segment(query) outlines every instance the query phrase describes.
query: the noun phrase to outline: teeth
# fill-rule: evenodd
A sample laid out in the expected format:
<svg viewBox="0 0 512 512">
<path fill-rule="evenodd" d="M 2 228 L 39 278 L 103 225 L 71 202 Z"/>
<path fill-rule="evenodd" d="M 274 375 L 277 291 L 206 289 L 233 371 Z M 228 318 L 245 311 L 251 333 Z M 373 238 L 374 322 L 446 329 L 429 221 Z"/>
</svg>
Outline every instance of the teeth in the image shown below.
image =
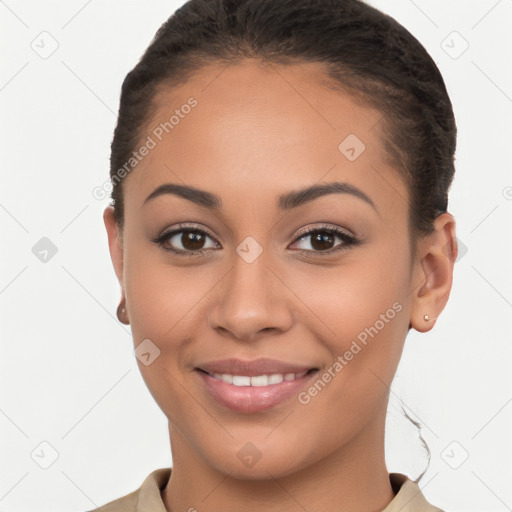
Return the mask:
<svg viewBox="0 0 512 512">
<path fill-rule="evenodd" d="M 260 375 L 256 376 L 245 376 L 215 373 L 212 375 L 215 378 L 236 386 L 264 386 L 278 384 L 284 381 L 291 381 L 303 377 L 308 371 L 304 371 L 298 374 L 291 373 L 283 374 Z"/>
<path fill-rule="evenodd" d="M 268 383 L 269 385 L 273 384 L 277 384 L 282 382 L 284 380 L 284 376 L 281 374 L 273 374 L 269 376 L 268 377 Z"/>
<path fill-rule="evenodd" d="M 236 375 L 238 376 L 233 376 L 233 379 L 232 384 L 236 386 L 250 386 L 251 382 L 251 377 L 247 376 L 240 376 Z"/>
<path fill-rule="evenodd" d="M 232 384 L 233 382 L 233 375 L 226 374 L 222 374 L 221 377 L 222 380 L 227 383 Z M 219 374 L 215 374 L 216 376 Z"/>
<path fill-rule="evenodd" d="M 269 384 L 269 377 L 265 375 L 260 375 L 262 376 L 252 376 L 250 379 L 250 385 L 253 386 L 265 386 Z"/>
</svg>

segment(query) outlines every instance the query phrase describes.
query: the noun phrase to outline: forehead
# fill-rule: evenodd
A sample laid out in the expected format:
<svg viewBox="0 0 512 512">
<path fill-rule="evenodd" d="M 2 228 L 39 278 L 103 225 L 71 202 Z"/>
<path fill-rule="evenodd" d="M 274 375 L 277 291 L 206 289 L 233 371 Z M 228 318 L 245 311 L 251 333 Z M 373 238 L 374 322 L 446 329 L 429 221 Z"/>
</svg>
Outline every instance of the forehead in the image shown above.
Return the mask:
<svg viewBox="0 0 512 512">
<path fill-rule="evenodd" d="M 243 205 L 249 197 L 261 202 L 287 191 L 321 182 L 346 181 L 362 189 L 377 202 L 396 203 L 397 194 L 406 197 L 406 188 L 397 172 L 388 165 L 381 138 L 381 112 L 356 102 L 353 96 L 329 88 L 326 84 L 327 76 L 322 63 L 312 63 L 288 65 L 265 64 L 260 61 L 250 60 L 238 65 L 212 65 L 201 69 L 184 84 L 177 87 L 161 87 L 155 98 L 156 108 L 140 137 L 141 145 L 151 140 L 151 148 L 140 161 L 125 183 L 125 204 L 141 204 L 153 189 L 165 182 L 182 183 L 208 190 L 222 197 L 227 191 Z"/>
</svg>

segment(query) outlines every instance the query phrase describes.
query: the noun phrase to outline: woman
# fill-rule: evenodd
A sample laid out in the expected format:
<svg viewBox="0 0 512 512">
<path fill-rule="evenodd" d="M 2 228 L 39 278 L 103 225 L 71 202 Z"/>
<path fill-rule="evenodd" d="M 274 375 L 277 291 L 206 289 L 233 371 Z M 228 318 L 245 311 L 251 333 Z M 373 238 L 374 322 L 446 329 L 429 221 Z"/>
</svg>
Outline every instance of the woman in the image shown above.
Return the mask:
<svg viewBox="0 0 512 512">
<path fill-rule="evenodd" d="M 153 471 L 137 491 L 101 507 L 101 511 L 295 511 L 436 511 L 409 477 L 387 471 L 384 453 L 384 427 L 390 388 L 409 329 L 429 331 L 448 301 L 457 251 L 454 217 L 447 211 L 448 193 L 453 178 L 456 128 L 450 100 L 438 68 L 419 42 L 392 18 L 358 0 L 190 0 L 161 27 L 144 55 L 123 83 L 118 122 L 112 144 L 111 171 L 113 204 L 103 213 L 114 268 L 123 291 L 117 317 L 131 326 L 139 367 L 148 389 L 168 419 L 173 466 Z"/>
</svg>

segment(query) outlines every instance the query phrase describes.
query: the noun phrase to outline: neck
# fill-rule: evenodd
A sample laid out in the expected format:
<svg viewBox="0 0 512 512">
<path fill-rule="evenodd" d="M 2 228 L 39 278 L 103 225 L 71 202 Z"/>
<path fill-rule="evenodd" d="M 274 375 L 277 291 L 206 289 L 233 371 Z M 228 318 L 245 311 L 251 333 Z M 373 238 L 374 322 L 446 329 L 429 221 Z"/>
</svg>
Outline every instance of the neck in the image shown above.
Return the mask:
<svg viewBox="0 0 512 512">
<path fill-rule="evenodd" d="M 340 449 L 304 468 L 283 477 L 260 480 L 245 480 L 229 477 L 229 471 L 222 472 L 205 461 L 178 430 L 169 425 L 173 460 L 171 479 L 161 494 L 167 511 L 197 510 L 201 512 L 240 512 L 259 512 L 262 508 L 269 512 L 290 512 L 300 510 L 314 510 L 318 512 L 347 512 L 357 510 L 372 512 L 382 511 L 394 497 L 384 457 L 384 414 L 379 420 L 369 424 Z"/>
</svg>

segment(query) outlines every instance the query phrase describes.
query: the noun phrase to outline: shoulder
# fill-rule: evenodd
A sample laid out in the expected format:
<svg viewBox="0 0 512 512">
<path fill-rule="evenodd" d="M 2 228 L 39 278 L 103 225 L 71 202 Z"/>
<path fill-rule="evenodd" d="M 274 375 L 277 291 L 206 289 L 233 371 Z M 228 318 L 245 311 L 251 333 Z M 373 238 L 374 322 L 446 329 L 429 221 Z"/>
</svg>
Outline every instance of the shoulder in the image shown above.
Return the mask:
<svg viewBox="0 0 512 512">
<path fill-rule="evenodd" d="M 124 496 L 109 502 L 97 508 L 87 511 L 88 512 L 166 512 L 161 496 L 161 491 L 166 485 L 171 473 L 171 468 L 161 468 L 154 471 L 148 475 L 139 488 Z"/>
<path fill-rule="evenodd" d="M 114 500 L 105 504 L 98 508 L 93 509 L 87 512 L 137 512 L 137 504 L 139 489 L 128 494 L 122 497 Z"/>
<path fill-rule="evenodd" d="M 390 473 L 390 481 L 394 491 L 396 493 L 395 497 L 382 512 L 446 512 L 441 509 L 433 505 L 427 501 L 418 484 L 405 475 L 400 473 Z"/>
</svg>

